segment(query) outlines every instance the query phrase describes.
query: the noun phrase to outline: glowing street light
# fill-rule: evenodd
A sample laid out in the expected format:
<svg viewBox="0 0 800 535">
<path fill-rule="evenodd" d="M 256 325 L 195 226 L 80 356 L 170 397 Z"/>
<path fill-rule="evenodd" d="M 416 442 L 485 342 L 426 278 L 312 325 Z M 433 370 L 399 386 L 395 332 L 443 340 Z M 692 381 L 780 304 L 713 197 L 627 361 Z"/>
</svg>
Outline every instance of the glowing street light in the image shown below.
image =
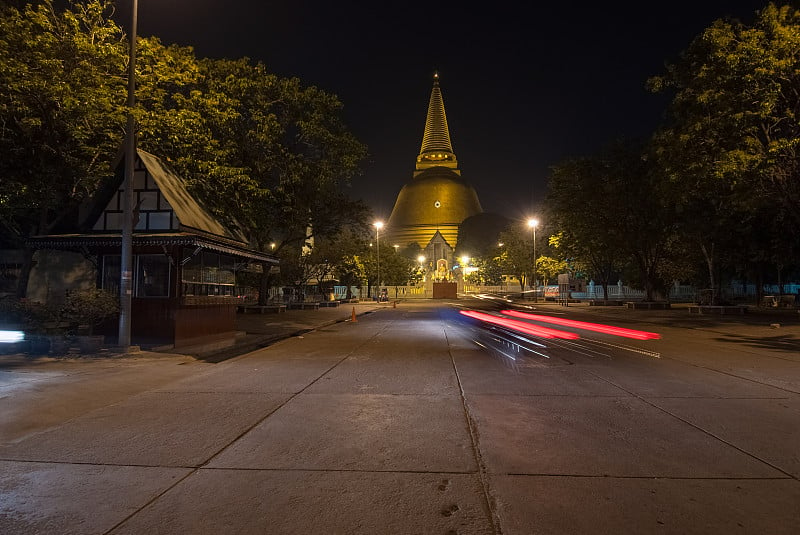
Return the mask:
<svg viewBox="0 0 800 535">
<path fill-rule="evenodd" d="M 418 255 L 417 260 L 419 264 L 420 272 L 420 276 L 422 277 L 423 281 L 425 280 L 424 271 L 424 267 L 426 259 L 427 258 L 423 255 Z"/>
<path fill-rule="evenodd" d="M 376 228 L 376 239 L 377 261 L 377 295 L 379 299 L 380 297 L 381 278 L 380 271 L 380 257 L 379 236 L 379 232 L 382 227 L 383 229 L 384 223 L 381 221 L 377 221 L 373 224 Z"/>
<path fill-rule="evenodd" d="M 532 229 L 533 235 L 533 267 L 532 286 L 534 290 L 534 301 L 537 302 L 538 300 L 536 292 L 536 239 L 536 228 L 540 222 L 537 219 L 533 218 L 528 220 L 527 225 Z"/>
</svg>

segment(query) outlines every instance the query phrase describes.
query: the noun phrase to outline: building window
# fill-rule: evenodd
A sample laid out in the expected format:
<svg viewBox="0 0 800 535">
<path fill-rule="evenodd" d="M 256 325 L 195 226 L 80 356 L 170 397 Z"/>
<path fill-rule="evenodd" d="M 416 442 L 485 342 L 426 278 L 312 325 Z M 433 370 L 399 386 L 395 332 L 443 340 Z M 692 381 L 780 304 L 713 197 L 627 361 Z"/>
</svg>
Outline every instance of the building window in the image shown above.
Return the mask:
<svg viewBox="0 0 800 535">
<path fill-rule="evenodd" d="M 133 296 L 142 298 L 163 297 L 169 297 L 170 269 L 169 258 L 164 255 L 138 255 L 133 257 L 134 272 L 135 276 L 133 280 Z M 101 282 L 102 288 L 116 295 L 120 294 L 120 267 L 121 263 L 119 255 L 104 255 L 102 263 L 102 278 Z"/>
<path fill-rule="evenodd" d="M 120 295 L 120 269 L 121 261 L 119 255 L 104 255 L 102 265 L 102 288 L 116 295 Z"/>
<path fill-rule="evenodd" d="M 185 260 L 182 271 L 182 287 L 184 296 L 233 296 L 235 285 L 235 270 L 233 257 L 206 251 L 200 251 Z"/>
<path fill-rule="evenodd" d="M 135 297 L 169 297 L 169 292 L 170 268 L 168 256 L 163 255 L 138 255 L 136 265 L 135 292 Z"/>
</svg>

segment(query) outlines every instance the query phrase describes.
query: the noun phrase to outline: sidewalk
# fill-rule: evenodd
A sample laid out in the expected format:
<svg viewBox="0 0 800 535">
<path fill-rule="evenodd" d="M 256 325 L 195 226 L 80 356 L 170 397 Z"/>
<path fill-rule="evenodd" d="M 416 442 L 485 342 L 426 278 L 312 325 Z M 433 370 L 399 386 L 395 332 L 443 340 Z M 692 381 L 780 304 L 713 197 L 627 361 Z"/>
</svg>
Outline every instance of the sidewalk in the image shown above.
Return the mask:
<svg viewBox="0 0 800 535">
<path fill-rule="evenodd" d="M 358 317 L 380 309 L 391 308 L 395 306 L 394 302 L 382 303 L 371 301 L 364 301 L 356 303 L 344 303 L 336 307 L 321 307 L 315 310 L 287 310 L 281 313 L 249 314 L 237 313 L 237 330 L 245 334 L 239 337 L 234 347 L 199 355 L 204 361 L 217 362 L 267 346 L 277 341 L 340 322 L 351 321 L 353 316 Z"/>
<path fill-rule="evenodd" d="M 800 521 L 800 461 L 797 456 L 800 403 L 800 352 L 726 341 L 714 331 L 668 327 L 673 320 L 661 315 L 667 335 L 660 340 L 577 345 L 547 342 L 546 354 L 531 354 L 510 365 L 507 357 L 483 349 L 446 301 L 356 304 L 357 323 L 347 322 L 355 307 L 242 318 L 253 337 L 286 337 L 266 348 L 215 364 L 181 355 L 132 355 L 128 358 L 75 359 L 0 371 L 0 533 L 108 534 L 331 533 L 365 534 L 458 533 L 462 535 L 667 533 L 672 534 L 795 533 Z M 609 317 L 576 305 L 574 311 L 607 323 L 642 323 L 639 310 Z M 742 324 L 703 323 L 736 333 Z M 663 353 L 660 359 L 634 351 L 639 346 Z"/>
</svg>

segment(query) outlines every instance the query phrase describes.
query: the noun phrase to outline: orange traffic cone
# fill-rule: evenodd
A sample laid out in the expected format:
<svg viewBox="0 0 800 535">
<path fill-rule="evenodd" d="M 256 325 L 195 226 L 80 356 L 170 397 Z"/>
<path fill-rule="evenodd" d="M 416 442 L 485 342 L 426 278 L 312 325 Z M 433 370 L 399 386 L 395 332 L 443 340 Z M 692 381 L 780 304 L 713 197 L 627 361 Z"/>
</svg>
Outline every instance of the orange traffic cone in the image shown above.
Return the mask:
<svg viewBox="0 0 800 535">
<path fill-rule="evenodd" d="M 355 307 L 352 308 L 351 322 L 357 322 L 356 314 L 355 309 Z"/>
<path fill-rule="evenodd" d="M 393 304 L 393 308 L 396 308 L 397 302 L 398 301 L 394 301 Z"/>
</svg>

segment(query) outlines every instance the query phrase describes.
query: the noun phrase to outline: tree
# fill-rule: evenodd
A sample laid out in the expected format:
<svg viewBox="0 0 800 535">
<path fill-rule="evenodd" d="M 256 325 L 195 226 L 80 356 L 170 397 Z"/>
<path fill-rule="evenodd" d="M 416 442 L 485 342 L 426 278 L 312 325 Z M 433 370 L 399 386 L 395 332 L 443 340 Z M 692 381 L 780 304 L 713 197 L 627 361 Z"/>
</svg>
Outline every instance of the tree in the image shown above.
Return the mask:
<svg viewBox="0 0 800 535">
<path fill-rule="evenodd" d="M 604 298 L 608 299 L 607 288 L 624 263 L 629 259 L 635 261 L 640 284 L 645 291 L 647 300 L 653 300 L 656 291 L 663 291 L 665 286 L 659 269 L 668 251 L 666 246 L 674 233 L 674 216 L 671 203 L 671 194 L 653 162 L 646 145 L 640 142 L 618 141 L 594 156 L 568 161 L 554 167 L 548 194 L 549 216 L 560 230 L 559 247 L 570 256 L 585 263 L 604 286 Z"/>
<path fill-rule="evenodd" d="M 557 280 L 558 275 L 568 271 L 568 264 L 566 260 L 541 255 L 537 259 L 536 271 L 537 275 L 543 279 L 543 285 L 548 285 L 553 280 Z"/>
<path fill-rule="evenodd" d="M 192 188 L 216 207 L 218 214 L 242 228 L 257 249 L 268 252 L 272 243 L 277 243 L 275 251 L 301 244 L 310 239 L 334 236 L 347 224 L 363 224 L 369 212 L 361 201 L 352 201 L 344 191 L 366 153 L 365 149 L 346 128 L 340 116 L 342 105 L 336 97 L 314 87 L 303 87 L 298 79 L 282 79 L 268 73 L 262 64 L 252 64 L 246 58 L 239 60 L 205 60 L 200 63 L 205 93 L 226 95 L 235 102 L 231 112 L 217 115 L 210 128 L 226 164 L 213 170 L 210 177 L 199 173 L 192 174 L 188 163 L 184 166 L 193 178 Z M 261 294 L 266 295 L 270 279 L 263 277 Z"/>
<path fill-rule="evenodd" d="M 307 240 L 334 236 L 346 225 L 363 223 L 368 212 L 363 202 L 350 200 L 346 192 L 350 178 L 356 174 L 367 150 L 348 130 L 341 117 L 342 104 L 337 97 L 294 78 L 282 78 L 268 73 L 263 65 L 249 60 L 198 60 L 190 47 L 165 46 L 156 38 L 140 38 L 137 47 L 137 121 L 139 146 L 165 159 L 187 182 L 191 191 L 206 202 L 221 220 L 242 230 L 254 247 L 263 252 L 280 252 L 285 247 L 299 250 Z M 23 8 L 0 6 L 0 163 L 0 226 L 13 246 L 22 246 L 29 235 L 49 233 L 75 213 L 79 203 L 94 193 L 100 180 L 112 174 L 111 166 L 124 137 L 126 109 L 126 43 L 120 28 L 109 19 L 113 6 L 109 0 L 86 0 L 57 11 L 50 0 Z M 261 299 L 267 299 L 271 273 L 265 263 L 261 283 Z M 288 254 L 283 256 L 299 263 L 300 256 Z M 24 294 L 27 277 L 18 284 Z M 28 250 L 28 269 L 33 251 Z"/>
<path fill-rule="evenodd" d="M 495 255 L 489 254 L 485 256 L 477 258 L 473 260 L 475 266 L 477 270 L 465 276 L 465 280 L 471 284 L 482 285 L 498 285 L 502 284 L 503 278 L 503 269 L 502 260 L 499 249 L 496 245 L 495 248 Z"/>
<path fill-rule="evenodd" d="M 499 237 L 500 243 L 503 243 L 500 260 L 504 273 L 513 275 L 520 281 L 521 289 L 524 290 L 526 284 L 530 279 L 533 267 L 533 245 L 531 232 L 520 222 L 508 226 L 506 230 L 502 232 Z"/>
<path fill-rule="evenodd" d="M 608 288 L 617 273 L 625 255 L 618 215 L 618 204 L 626 201 L 627 195 L 623 197 L 608 168 L 601 158 L 584 157 L 579 159 L 569 160 L 553 167 L 547 196 L 548 218 L 559 230 L 554 244 L 564 258 L 571 257 L 583 262 L 589 267 L 593 277 L 603 285 L 604 299 L 608 300 Z M 575 208 L 591 206 L 591 210 Z"/>
<path fill-rule="evenodd" d="M 346 298 L 349 299 L 352 297 L 351 288 L 356 287 L 360 289 L 364 280 L 366 280 L 366 274 L 365 267 L 359 255 L 345 255 L 334 269 L 334 273 L 340 284 L 346 286 Z"/>
<path fill-rule="evenodd" d="M 757 13 L 752 26 L 733 20 L 717 20 L 693 41 L 677 62 L 668 66 L 665 74 L 651 79 L 648 84 L 651 90 L 673 92 L 667 121 L 656 137 L 659 161 L 676 192 L 682 221 L 681 232 L 694 242 L 705 258 L 709 280 L 715 299 L 719 285 L 717 261 L 722 257 L 732 259 L 744 252 L 749 256 L 741 261 L 754 263 L 769 259 L 776 265 L 797 261 L 798 229 L 800 225 L 800 185 L 797 180 L 800 161 L 797 149 L 800 142 L 800 68 L 800 12 L 793 7 L 770 4 Z"/>
<path fill-rule="evenodd" d="M 332 237 L 321 237 L 314 240 L 312 245 L 300 253 L 300 261 L 296 270 L 298 274 L 293 279 L 297 284 L 304 285 L 312 279 L 316 279 L 322 287 L 325 280 L 332 276 L 338 279 L 344 274 L 344 283 L 340 279 L 339 283 L 348 286 L 359 285 L 361 279 L 349 275 L 357 274 L 359 270 L 355 268 L 353 259 L 360 253 L 364 251 L 369 234 L 366 226 L 351 225 L 343 228 L 342 232 Z M 293 266 L 294 262 L 287 262 L 287 266 Z"/>
<path fill-rule="evenodd" d="M 44 0 L 37 5 L 27 5 L 23 8 L 0 7 L 0 151 L 3 155 L 0 161 L 0 227 L 9 245 L 25 250 L 25 260 L 17 291 L 19 296 L 25 296 L 34 251 L 25 246 L 26 237 L 50 233 L 74 217 L 78 205 L 95 191 L 99 181 L 111 173 L 110 165 L 124 136 L 126 90 L 124 77 L 126 60 L 122 31 L 109 17 L 113 11 L 112 2 L 105 0 L 89 0 L 71 5 L 70 9 L 56 11 L 51 0 Z"/>
<path fill-rule="evenodd" d="M 417 261 L 411 259 L 406 256 L 401 254 L 392 247 L 381 245 L 381 278 L 384 284 L 392 286 L 399 286 L 408 284 L 414 274 L 417 267 Z"/>
</svg>

